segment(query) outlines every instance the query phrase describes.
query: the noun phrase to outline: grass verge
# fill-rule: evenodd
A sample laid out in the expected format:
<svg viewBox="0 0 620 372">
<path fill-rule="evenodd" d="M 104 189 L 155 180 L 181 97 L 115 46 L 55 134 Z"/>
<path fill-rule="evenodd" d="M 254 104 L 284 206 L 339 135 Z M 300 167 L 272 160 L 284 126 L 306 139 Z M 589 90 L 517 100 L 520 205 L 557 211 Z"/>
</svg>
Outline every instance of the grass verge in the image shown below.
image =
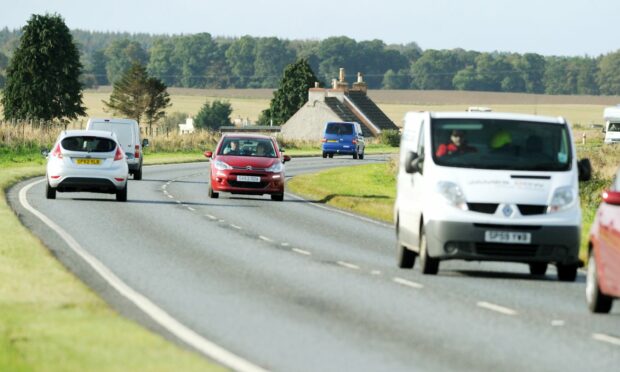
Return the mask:
<svg viewBox="0 0 620 372">
<path fill-rule="evenodd" d="M 5 162 L 0 165 L 0 185 L 2 192 L 0 203 L 0 324 L 0 371 L 116 371 L 138 370 L 153 371 L 200 371 L 223 370 L 220 366 L 210 363 L 200 356 L 177 347 L 163 338 L 120 316 L 79 280 L 66 270 L 50 253 L 21 223 L 7 204 L 4 190 L 16 181 L 45 173 L 42 159 L 9 165 Z M 167 162 L 164 155 L 158 157 L 157 162 Z"/>
</svg>

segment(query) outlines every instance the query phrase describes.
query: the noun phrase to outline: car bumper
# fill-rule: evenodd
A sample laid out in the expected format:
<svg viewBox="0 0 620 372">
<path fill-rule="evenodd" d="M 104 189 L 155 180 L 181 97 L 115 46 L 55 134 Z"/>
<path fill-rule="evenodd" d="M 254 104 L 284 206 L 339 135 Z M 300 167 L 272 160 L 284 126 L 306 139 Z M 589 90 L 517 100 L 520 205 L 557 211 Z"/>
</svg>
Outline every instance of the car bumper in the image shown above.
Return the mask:
<svg viewBox="0 0 620 372">
<path fill-rule="evenodd" d="M 128 173 L 128 167 L 126 165 L 115 168 L 91 170 L 89 169 L 71 169 L 63 168 L 59 169 L 47 168 L 47 180 L 50 186 L 57 189 L 60 192 L 87 191 L 109 193 L 113 193 L 125 187 L 127 183 Z"/>
<path fill-rule="evenodd" d="M 352 145 L 332 144 L 326 143 L 322 145 L 322 151 L 327 153 L 348 154 L 354 154 L 357 150 L 357 149 L 356 145 Z"/>
<path fill-rule="evenodd" d="M 227 172 L 217 171 L 211 175 L 211 186 L 214 191 L 219 192 L 227 192 L 239 194 L 252 194 L 256 195 L 269 194 L 283 194 L 285 182 L 284 173 L 245 173 L 237 172 L 233 173 Z M 237 180 L 237 175 L 250 176 L 256 176 L 260 177 L 260 182 L 241 182 Z"/>
<path fill-rule="evenodd" d="M 531 226 L 483 224 L 474 223 L 443 221 L 429 221 L 425 226 L 428 252 L 431 257 L 446 259 L 458 259 L 488 261 L 539 262 L 570 264 L 577 263 L 580 241 L 580 226 L 551 226 L 537 225 Z M 485 231 L 501 231 L 526 232 L 531 234 L 530 244 L 520 244 L 490 243 L 485 241 Z"/>
</svg>

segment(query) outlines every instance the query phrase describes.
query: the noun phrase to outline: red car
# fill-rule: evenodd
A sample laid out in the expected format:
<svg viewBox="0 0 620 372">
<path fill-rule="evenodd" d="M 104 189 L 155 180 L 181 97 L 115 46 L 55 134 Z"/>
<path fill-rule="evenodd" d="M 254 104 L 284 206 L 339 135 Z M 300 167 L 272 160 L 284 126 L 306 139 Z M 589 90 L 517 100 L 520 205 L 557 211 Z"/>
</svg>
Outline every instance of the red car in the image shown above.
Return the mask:
<svg viewBox="0 0 620 372">
<path fill-rule="evenodd" d="M 613 298 L 620 298 L 620 171 L 614 183 L 613 190 L 605 191 L 602 196 L 603 200 L 597 211 L 596 216 L 590 231 L 589 242 L 589 259 L 586 286 L 586 298 L 590 310 L 595 313 L 607 313 L 611 310 Z"/>
<path fill-rule="evenodd" d="M 284 163 L 291 160 L 290 157 L 282 154 L 275 139 L 268 136 L 253 134 L 224 134 L 218 144 L 215 152 L 208 151 L 203 154 L 210 159 L 210 182 L 208 194 L 212 198 L 218 198 L 220 192 L 229 192 L 235 194 L 246 194 L 255 195 L 270 194 L 272 200 L 282 201 L 284 196 L 285 178 L 285 170 Z"/>
</svg>

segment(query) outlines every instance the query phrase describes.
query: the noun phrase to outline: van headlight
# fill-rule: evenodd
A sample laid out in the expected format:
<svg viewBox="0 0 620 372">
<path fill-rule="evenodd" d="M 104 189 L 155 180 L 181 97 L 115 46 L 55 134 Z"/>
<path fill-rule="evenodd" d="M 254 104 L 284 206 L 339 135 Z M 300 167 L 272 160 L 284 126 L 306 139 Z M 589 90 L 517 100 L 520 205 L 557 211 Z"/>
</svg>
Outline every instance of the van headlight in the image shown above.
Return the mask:
<svg viewBox="0 0 620 372">
<path fill-rule="evenodd" d="M 564 186 L 558 188 L 555 190 L 550 204 L 547 209 L 547 213 L 552 213 L 562 211 L 572 207 L 576 199 L 575 194 L 574 187 L 570 186 Z"/>
<path fill-rule="evenodd" d="M 213 165 L 214 165 L 215 168 L 219 170 L 227 170 L 232 169 L 232 167 L 226 163 L 220 160 L 216 160 Z"/>
<path fill-rule="evenodd" d="M 465 196 L 460 186 L 455 183 L 447 181 L 441 181 L 437 183 L 437 192 L 452 206 L 462 210 L 468 210 L 467 206 Z"/>
<path fill-rule="evenodd" d="M 282 163 L 280 162 L 276 162 L 271 166 L 265 169 L 265 171 L 269 172 L 278 173 L 282 172 L 284 169 L 284 167 Z"/>
</svg>

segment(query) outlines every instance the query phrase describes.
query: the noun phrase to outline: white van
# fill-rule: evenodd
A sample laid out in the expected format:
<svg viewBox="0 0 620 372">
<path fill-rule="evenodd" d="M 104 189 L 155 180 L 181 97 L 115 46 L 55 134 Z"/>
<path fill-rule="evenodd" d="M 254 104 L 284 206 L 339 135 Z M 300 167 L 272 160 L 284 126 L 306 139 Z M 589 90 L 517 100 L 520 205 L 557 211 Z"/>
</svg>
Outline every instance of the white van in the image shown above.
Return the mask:
<svg viewBox="0 0 620 372">
<path fill-rule="evenodd" d="M 620 142 L 620 106 L 616 106 L 614 107 L 608 107 L 604 109 L 605 131 L 605 136 L 604 143 L 608 144 Z"/>
<path fill-rule="evenodd" d="M 110 131 L 115 133 L 126 155 L 128 165 L 130 174 L 133 174 L 133 180 L 142 180 L 143 148 L 148 146 L 148 140 L 140 141 L 140 130 L 137 121 L 132 119 L 108 118 L 90 118 L 87 124 L 87 130 L 95 130 Z"/>
<path fill-rule="evenodd" d="M 578 253 L 580 244 L 581 214 L 577 181 L 590 179 L 591 167 L 587 158 L 577 163 L 571 130 L 565 119 L 529 115 L 487 112 L 459 112 L 449 113 L 413 112 L 406 114 L 401 144 L 394 218 L 397 236 L 398 262 L 400 268 L 412 268 L 418 255 L 422 272 L 426 274 L 437 274 L 441 260 L 456 259 L 483 261 L 509 261 L 529 264 L 532 275 L 545 275 L 549 263 L 556 264 L 559 280 L 575 281 L 579 262 Z"/>
</svg>

